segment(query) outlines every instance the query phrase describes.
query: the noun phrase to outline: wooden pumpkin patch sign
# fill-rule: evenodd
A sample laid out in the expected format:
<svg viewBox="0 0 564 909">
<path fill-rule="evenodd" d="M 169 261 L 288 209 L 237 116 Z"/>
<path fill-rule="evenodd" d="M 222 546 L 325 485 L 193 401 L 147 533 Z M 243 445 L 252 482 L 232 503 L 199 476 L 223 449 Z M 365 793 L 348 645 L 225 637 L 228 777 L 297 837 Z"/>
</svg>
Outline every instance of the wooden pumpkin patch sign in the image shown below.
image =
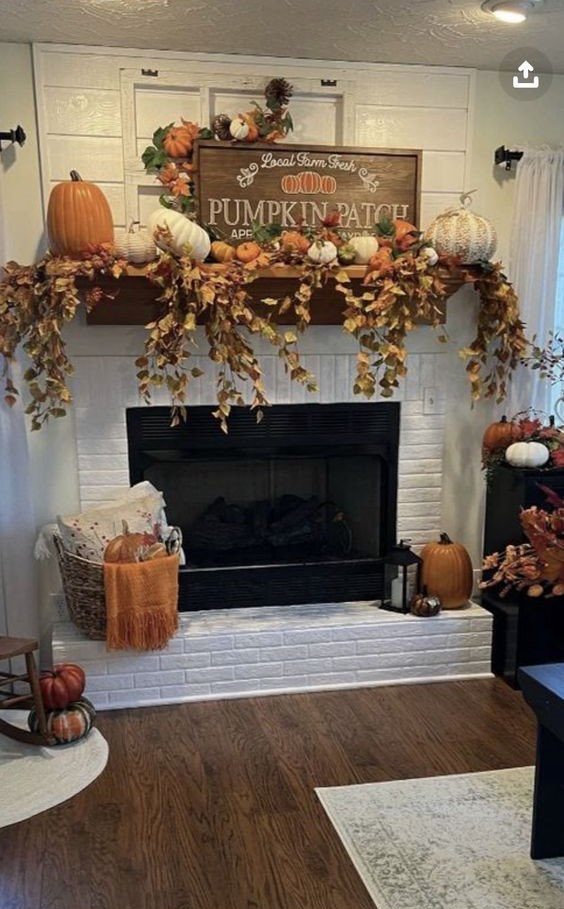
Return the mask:
<svg viewBox="0 0 564 909">
<path fill-rule="evenodd" d="M 334 211 L 339 212 L 342 232 L 345 237 L 373 233 L 375 224 L 381 220 L 402 218 L 413 224 L 418 224 L 421 170 L 421 152 L 417 150 L 354 148 L 323 146 L 252 144 L 225 144 L 212 140 L 197 140 L 194 147 L 197 191 L 198 221 L 207 225 L 230 243 L 251 238 L 254 225 L 279 224 L 290 232 L 299 225 L 315 227 Z"/>
</svg>

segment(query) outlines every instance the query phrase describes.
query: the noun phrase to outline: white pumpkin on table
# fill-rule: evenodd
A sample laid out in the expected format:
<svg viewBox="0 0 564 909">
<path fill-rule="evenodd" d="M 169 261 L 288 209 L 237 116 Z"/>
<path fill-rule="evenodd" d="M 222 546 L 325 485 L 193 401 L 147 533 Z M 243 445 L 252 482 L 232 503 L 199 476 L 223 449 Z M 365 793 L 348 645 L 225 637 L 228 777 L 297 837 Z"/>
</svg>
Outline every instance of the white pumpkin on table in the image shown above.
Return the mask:
<svg viewBox="0 0 564 909">
<path fill-rule="evenodd" d="M 460 195 L 461 206 L 456 209 L 449 209 L 439 214 L 425 232 L 425 240 L 431 244 L 440 255 L 459 257 L 461 264 L 466 265 L 489 260 L 495 252 L 497 244 L 497 235 L 494 227 L 489 220 L 470 210 L 472 191 Z"/>
<path fill-rule="evenodd" d="M 192 259 L 203 262 L 209 254 L 211 246 L 210 238 L 206 231 L 195 222 L 178 212 L 162 207 L 152 212 L 148 219 L 148 229 L 156 245 L 162 250 L 170 253 L 177 257 L 187 256 Z"/>
</svg>

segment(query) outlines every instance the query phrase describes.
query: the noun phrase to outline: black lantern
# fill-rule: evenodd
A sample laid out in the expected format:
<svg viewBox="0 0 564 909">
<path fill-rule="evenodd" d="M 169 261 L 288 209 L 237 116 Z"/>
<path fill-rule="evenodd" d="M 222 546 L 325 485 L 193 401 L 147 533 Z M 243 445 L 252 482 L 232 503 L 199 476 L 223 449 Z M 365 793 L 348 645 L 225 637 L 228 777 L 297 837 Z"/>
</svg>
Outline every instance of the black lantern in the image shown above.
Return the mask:
<svg viewBox="0 0 564 909">
<path fill-rule="evenodd" d="M 385 593 L 386 597 L 381 604 L 381 608 L 406 614 L 409 610 L 408 595 L 408 579 L 409 569 L 416 565 L 414 590 L 420 590 L 420 576 L 422 559 L 411 550 L 409 540 L 401 539 L 384 559 L 385 577 Z M 411 590 L 410 595 L 415 591 Z"/>
</svg>

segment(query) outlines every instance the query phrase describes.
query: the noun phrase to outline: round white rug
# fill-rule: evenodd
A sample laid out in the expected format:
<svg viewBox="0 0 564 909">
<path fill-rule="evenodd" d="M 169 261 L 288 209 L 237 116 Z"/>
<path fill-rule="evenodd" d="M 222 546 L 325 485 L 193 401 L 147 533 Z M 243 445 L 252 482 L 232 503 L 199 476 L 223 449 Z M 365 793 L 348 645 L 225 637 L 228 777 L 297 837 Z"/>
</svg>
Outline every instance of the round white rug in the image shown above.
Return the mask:
<svg viewBox="0 0 564 909">
<path fill-rule="evenodd" d="M 0 827 L 8 826 L 51 808 L 72 797 L 85 788 L 103 771 L 108 759 L 108 744 L 99 731 L 94 727 L 87 737 L 74 743 L 49 748 L 24 744 L 0 734 Z M 11 722 L 26 728 L 27 711 L 5 711 L 3 715 Z"/>
</svg>

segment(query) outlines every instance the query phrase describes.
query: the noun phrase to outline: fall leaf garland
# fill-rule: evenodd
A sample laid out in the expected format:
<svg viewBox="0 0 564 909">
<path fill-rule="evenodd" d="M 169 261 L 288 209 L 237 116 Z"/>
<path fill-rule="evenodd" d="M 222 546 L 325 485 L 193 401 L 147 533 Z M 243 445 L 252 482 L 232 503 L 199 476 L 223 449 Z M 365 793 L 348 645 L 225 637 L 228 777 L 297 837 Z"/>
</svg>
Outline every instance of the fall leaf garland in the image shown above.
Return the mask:
<svg viewBox="0 0 564 909">
<path fill-rule="evenodd" d="M 301 364 L 297 340 L 311 322 L 310 305 L 313 291 L 331 279 L 343 297 L 343 329 L 355 337 L 359 345 L 354 392 L 360 395 L 390 397 L 407 371 L 406 339 L 418 321 L 424 320 L 437 330 L 439 341 L 448 340 L 440 320 L 440 306 L 448 295 L 447 279 L 474 283 L 481 297 L 476 337 L 460 354 L 465 361 L 473 401 L 482 396 L 504 398 L 508 380 L 526 345 L 515 294 L 499 266 L 468 267 L 445 261 L 431 267 L 425 257 L 410 251 L 367 273 L 360 293 L 355 293 L 347 272 L 338 262 L 317 265 L 270 242 L 252 262 L 231 261 L 218 270 L 165 254 L 147 267 L 147 278 L 160 289 L 161 316 L 148 325 L 144 352 L 136 361 L 140 394 L 149 403 L 152 387 L 166 387 L 172 399 L 174 421 L 181 418 L 189 401 L 190 383 L 201 375 L 200 369 L 191 367 L 197 321 L 203 320 L 209 355 L 217 370 L 217 417 L 225 431 L 231 407 L 248 402 L 261 418 L 261 408 L 268 404 L 261 365 L 252 345 L 253 336 L 262 336 L 275 348 L 291 380 L 303 383 L 310 392 L 316 390 L 315 377 Z M 80 262 L 49 257 L 28 268 L 9 262 L 0 285 L 0 353 L 4 356 L 5 401 L 13 405 L 17 394 L 9 369 L 20 343 L 33 364 L 24 376 L 31 398 L 27 411 L 32 416 L 32 429 L 38 429 L 51 416 L 62 416 L 71 400 L 67 379 L 73 374 L 61 332 L 65 323 L 73 319 L 83 299 L 77 286 L 78 277 L 89 278 L 94 284 L 83 300 L 89 309 L 105 295 L 95 284 L 97 274 L 121 277 L 127 265 L 102 248 Z M 290 263 L 301 265 L 294 294 L 262 300 L 264 313 L 259 313 L 248 290 L 264 266 Z M 296 332 L 277 326 L 276 316 L 286 313 L 295 318 Z"/>
</svg>

